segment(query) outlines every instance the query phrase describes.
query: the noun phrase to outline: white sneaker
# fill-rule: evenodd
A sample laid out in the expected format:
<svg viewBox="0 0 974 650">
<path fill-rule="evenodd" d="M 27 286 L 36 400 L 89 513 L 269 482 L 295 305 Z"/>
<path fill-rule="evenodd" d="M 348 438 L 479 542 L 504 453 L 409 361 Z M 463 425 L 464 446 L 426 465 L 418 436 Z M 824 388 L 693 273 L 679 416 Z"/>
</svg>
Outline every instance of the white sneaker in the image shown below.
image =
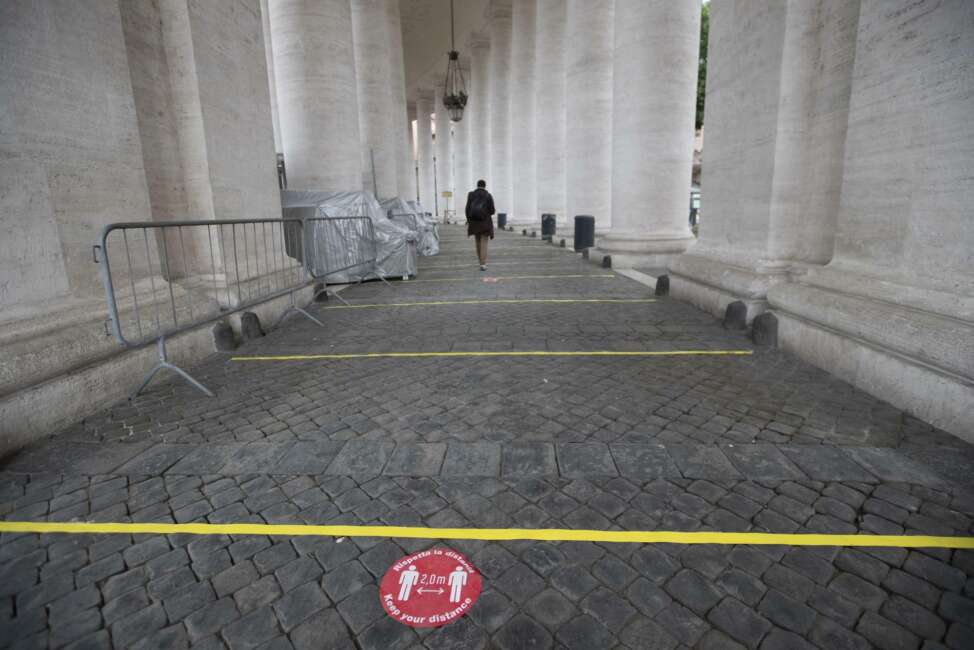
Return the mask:
<svg viewBox="0 0 974 650">
<path fill-rule="evenodd" d="M 485 271 L 487 270 L 487 266 L 485 265 L 481 265 L 480 268 L 481 271 Z"/>
</svg>

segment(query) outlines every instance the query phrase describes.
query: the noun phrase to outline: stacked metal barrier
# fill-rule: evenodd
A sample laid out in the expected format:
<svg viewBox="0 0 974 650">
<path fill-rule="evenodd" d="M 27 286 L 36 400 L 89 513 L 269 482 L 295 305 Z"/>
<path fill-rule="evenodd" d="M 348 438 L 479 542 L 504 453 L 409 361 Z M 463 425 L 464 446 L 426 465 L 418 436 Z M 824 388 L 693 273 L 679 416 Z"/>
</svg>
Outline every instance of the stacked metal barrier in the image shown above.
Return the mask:
<svg viewBox="0 0 974 650">
<path fill-rule="evenodd" d="M 306 254 L 306 267 L 310 276 L 326 285 L 329 277 L 353 269 L 366 272 L 359 275 L 359 283 L 370 274 L 384 283 L 388 285 L 384 272 L 378 264 L 378 249 L 372 220 L 367 217 L 304 217 L 304 250 Z M 349 304 L 337 294 L 331 294 L 344 304 Z"/>
<path fill-rule="evenodd" d="M 321 322 L 295 303 L 294 293 L 341 271 L 364 267 L 384 282 L 377 260 L 375 234 L 368 217 L 327 218 L 144 222 L 107 224 L 92 250 L 105 290 L 111 333 L 120 345 L 133 349 L 156 341 L 160 358 L 131 397 L 137 396 L 161 369 L 173 370 L 208 396 L 214 394 L 188 373 L 168 360 L 165 344 L 166 338 L 288 294 L 291 303 L 278 322 L 296 311 L 323 327 Z"/>
</svg>

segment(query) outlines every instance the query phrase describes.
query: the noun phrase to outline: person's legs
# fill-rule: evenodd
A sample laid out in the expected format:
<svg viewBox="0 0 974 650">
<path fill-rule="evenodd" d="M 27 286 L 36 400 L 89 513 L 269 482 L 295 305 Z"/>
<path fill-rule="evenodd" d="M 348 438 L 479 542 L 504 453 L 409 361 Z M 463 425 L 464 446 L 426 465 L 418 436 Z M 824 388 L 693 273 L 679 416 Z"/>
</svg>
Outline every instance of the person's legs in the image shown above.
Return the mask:
<svg viewBox="0 0 974 650">
<path fill-rule="evenodd" d="M 477 234 L 476 237 L 477 251 L 478 259 L 482 267 L 486 264 L 486 254 L 487 236 L 483 234 Z"/>
</svg>

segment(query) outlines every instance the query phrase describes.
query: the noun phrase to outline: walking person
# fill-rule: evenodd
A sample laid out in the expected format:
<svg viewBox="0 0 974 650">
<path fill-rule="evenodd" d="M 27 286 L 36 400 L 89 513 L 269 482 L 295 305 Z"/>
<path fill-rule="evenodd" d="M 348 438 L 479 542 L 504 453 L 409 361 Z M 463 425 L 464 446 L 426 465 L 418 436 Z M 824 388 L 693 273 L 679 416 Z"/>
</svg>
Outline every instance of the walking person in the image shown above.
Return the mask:
<svg viewBox="0 0 974 650">
<path fill-rule="evenodd" d="M 494 229 L 492 215 L 496 212 L 491 194 L 486 189 L 486 184 L 484 180 L 478 180 L 476 189 L 468 193 L 465 211 L 468 229 L 468 236 L 475 236 L 476 248 L 481 270 L 486 272 L 487 266 L 487 250 L 488 240 L 494 238 Z"/>
</svg>

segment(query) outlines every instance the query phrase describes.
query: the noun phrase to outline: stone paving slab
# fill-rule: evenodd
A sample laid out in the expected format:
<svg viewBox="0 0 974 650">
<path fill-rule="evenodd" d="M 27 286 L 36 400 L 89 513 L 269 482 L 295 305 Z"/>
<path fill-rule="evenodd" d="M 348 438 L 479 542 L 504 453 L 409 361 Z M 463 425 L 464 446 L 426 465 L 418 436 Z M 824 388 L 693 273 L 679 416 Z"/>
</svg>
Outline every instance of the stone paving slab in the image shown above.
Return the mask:
<svg viewBox="0 0 974 650">
<path fill-rule="evenodd" d="M 974 448 L 782 352 L 756 348 L 740 333 L 724 331 L 709 315 L 664 297 L 649 303 L 488 304 L 350 309 L 314 308 L 325 329 L 297 318 L 240 348 L 239 355 L 414 351 L 747 349 L 754 355 L 740 358 L 439 358 L 243 364 L 216 354 L 191 370 L 219 395 L 209 400 L 176 381 L 158 381 L 144 394 L 75 425 L 0 464 L 0 517 L 5 520 L 386 525 L 443 527 L 932 535 L 974 535 Z M 0 537 L 0 647 L 141 648 L 524 648 L 968 648 L 974 638 L 974 554 L 968 550 L 612 543 L 197 535 L 47 535 L 2 533 Z M 487 274 L 479 271 L 462 227 L 442 227 L 442 256 L 420 259 L 420 278 L 446 281 L 349 286 L 341 295 L 358 305 L 429 300 L 654 298 L 647 287 L 582 261 L 573 253 L 511 233 L 497 233 Z M 376 581 L 394 559 L 435 544 L 447 544 L 469 556 L 484 574 L 484 593 L 468 616 L 437 630 L 412 630 L 383 615 Z M 484 277 L 605 275 L 613 278 L 513 278 L 484 283 Z"/>
</svg>

